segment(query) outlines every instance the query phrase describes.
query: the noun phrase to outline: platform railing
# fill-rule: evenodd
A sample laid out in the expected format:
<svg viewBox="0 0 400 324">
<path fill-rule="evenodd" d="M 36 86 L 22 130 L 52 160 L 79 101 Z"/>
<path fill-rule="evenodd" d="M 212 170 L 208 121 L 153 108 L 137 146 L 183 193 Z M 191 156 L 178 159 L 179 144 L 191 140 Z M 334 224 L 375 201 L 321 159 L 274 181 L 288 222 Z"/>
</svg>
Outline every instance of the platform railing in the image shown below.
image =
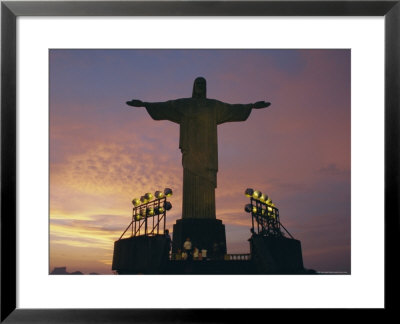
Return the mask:
<svg viewBox="0 0 400 324">
<path fill-rule="evenodd" d="M 218 257 L 214 258 L 213 256 L 207 256 L 206 258 L 198 259 L 193 259 L 193 261 L 212 261 L 216 260 L 233 261 L 247 261 L 251 260 L 251 254 L 246 254 L 242 253 L 240 254 L 225 254 L 222 259 L 222 257 Z M 188 261 L 184 259 L 183 259 L 181 255 L 181 254 L 176 253 L 172 253 L 169 255 L 169 259 L 173 261 Z"/>
<path fill-rule="evenodd" d="M 226 254 L 225 256 L 225 260 L 230 261 L 246 261 L 251 260 L 251 254 Z"/>
</svg>

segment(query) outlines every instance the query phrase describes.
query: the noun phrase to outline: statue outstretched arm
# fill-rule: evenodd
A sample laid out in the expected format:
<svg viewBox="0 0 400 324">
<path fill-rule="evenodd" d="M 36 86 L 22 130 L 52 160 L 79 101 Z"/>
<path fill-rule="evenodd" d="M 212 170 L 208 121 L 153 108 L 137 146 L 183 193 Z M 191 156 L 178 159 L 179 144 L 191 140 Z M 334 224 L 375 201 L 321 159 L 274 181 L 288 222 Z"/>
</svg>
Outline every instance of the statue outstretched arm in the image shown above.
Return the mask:
<svg viewBox="0 0 400 324">
<path fill-rule="evenodd" d="M 268 107 L 270 104 L 269 102 L 259 101 L 255 103 L 245 104 L 230 104 L 217 101 L 217 124 L 221 124 L 226 122 L 241 121 L 245 121 L 250 114 L 252 109 L 259 109 Z"/>
<path fill-rule="evenodd" d="M 176 123 L 180 123 L 181 115 L 178 105 L 176 100 L 172 100 L 164 102 L 144 102 L 140 100 L 132 99 L 131 101 L 127 101 L 126 104 L 130 106 L 137 107 L 145 107 L 151 117 L 155 120 L 168 120 Z"/>
<path fill-rule="evenodd" d="M 260 109 L 269 107 L 271 104 L 270 102 L 260 101 L 257 102 L 253 104 L 252 103 L 252 108 L 255 109 Z"/>
<path fill-rule="evenodd" d="M 254 103 L 244 104 L 226 104 L 228 103 L 224 104 L 229 108 L 235 109 L 236 108 L 244 108 L 259 109 L 266 108 L 270 106 L 271 104 L 270 102 L 262 101 L 258 101 Z"/>
<path fill-rule="evenodd" d="M 131 100 L 126 102 L 127 105 L 135 107 L 146 107 L 146 103 L 140 100 L 133 99 Z"/>
</svg>

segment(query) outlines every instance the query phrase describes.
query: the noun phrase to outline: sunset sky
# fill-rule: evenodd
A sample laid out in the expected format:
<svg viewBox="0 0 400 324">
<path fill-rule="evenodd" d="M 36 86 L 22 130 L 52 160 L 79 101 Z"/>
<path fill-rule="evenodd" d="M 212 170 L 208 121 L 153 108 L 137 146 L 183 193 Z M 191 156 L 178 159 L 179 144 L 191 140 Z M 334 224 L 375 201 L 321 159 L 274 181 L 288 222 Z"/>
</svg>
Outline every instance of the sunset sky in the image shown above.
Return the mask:
<svg viewBox="0 0 400 324">
<path fill-rule="evenodd" d="M 228 253 L 249 253 L 251 216 L 243 211 L 248 200 L 243 193 L 248 187 L 260 190 L 270 196 L 279 209 L 281 222 L 302 245 L 304 267 L 324 271 L 350 271 L 350 97 L 350 50 L 63 50 L 50 50 L 50 269 L 65 266 L 69 272 L 78 271 L 111 274 L 113 245 L 131 220 L 132 198 L 169 187 L 175 192 L 170 200 L 173 206 L 167 217 L 167 227 L 172 231 L 173 225 L 181 215 L 182 177 L 181 154 L 179 148 L 179 126 L 167 121 L 153 121 L 144 108 L 128 107 L 126 100 L 163 101 L 191 96 L 194 78 L 202 75 L 207 81 L 207 97 L 230 103 L 252 103 L 262 100 L 272 102 L 268 109 L 253 110 L 247 121 L 220 125 L 218 129 L 219 161 L 218 184 L 216 191 L 216 215 L 226 226 Z"/>
</svg>

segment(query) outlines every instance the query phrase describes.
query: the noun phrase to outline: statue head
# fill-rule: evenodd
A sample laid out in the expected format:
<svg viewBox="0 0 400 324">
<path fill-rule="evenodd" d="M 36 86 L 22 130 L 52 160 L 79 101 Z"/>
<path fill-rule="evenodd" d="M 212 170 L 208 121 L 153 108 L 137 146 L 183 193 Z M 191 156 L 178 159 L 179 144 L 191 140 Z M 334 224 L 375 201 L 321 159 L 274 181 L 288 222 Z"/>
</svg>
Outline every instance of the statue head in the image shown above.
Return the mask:
<svg viewBox="0 0 400 324">
<path fill-rule="evenodd" d="M 201 77 L 199 77 L 195 79 L 193 87 L 192 98 L 206 98 L 206 82 L 205 78 Z"/>
</svg>

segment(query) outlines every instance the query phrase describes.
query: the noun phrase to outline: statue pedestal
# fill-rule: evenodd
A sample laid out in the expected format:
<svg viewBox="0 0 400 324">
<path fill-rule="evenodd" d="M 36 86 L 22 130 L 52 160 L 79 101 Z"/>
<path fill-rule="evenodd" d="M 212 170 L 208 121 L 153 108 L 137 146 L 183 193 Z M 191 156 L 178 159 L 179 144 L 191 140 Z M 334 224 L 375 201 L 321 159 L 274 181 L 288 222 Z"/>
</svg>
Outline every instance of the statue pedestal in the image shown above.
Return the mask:
<svg viewBox="0 0 400 324">
<path fill-rule="evenodd" d="M 178 249 L 183 249 L 183 245 L 187 238 L 189 237 L 192 243 L 192 248 L 196 247 L 200 249 L 207 249 L 207 257 L 214 257 L 214 244 L 217 243 L 218 245 L 217 255 L 215 257 L 219 258 L 226 254 L 226 244 L 225 225 L 223 225 L 221 220 L 215 219 L 179 219 L 173 227 L 173 253 L 176 253 Z"/>
</svg>

